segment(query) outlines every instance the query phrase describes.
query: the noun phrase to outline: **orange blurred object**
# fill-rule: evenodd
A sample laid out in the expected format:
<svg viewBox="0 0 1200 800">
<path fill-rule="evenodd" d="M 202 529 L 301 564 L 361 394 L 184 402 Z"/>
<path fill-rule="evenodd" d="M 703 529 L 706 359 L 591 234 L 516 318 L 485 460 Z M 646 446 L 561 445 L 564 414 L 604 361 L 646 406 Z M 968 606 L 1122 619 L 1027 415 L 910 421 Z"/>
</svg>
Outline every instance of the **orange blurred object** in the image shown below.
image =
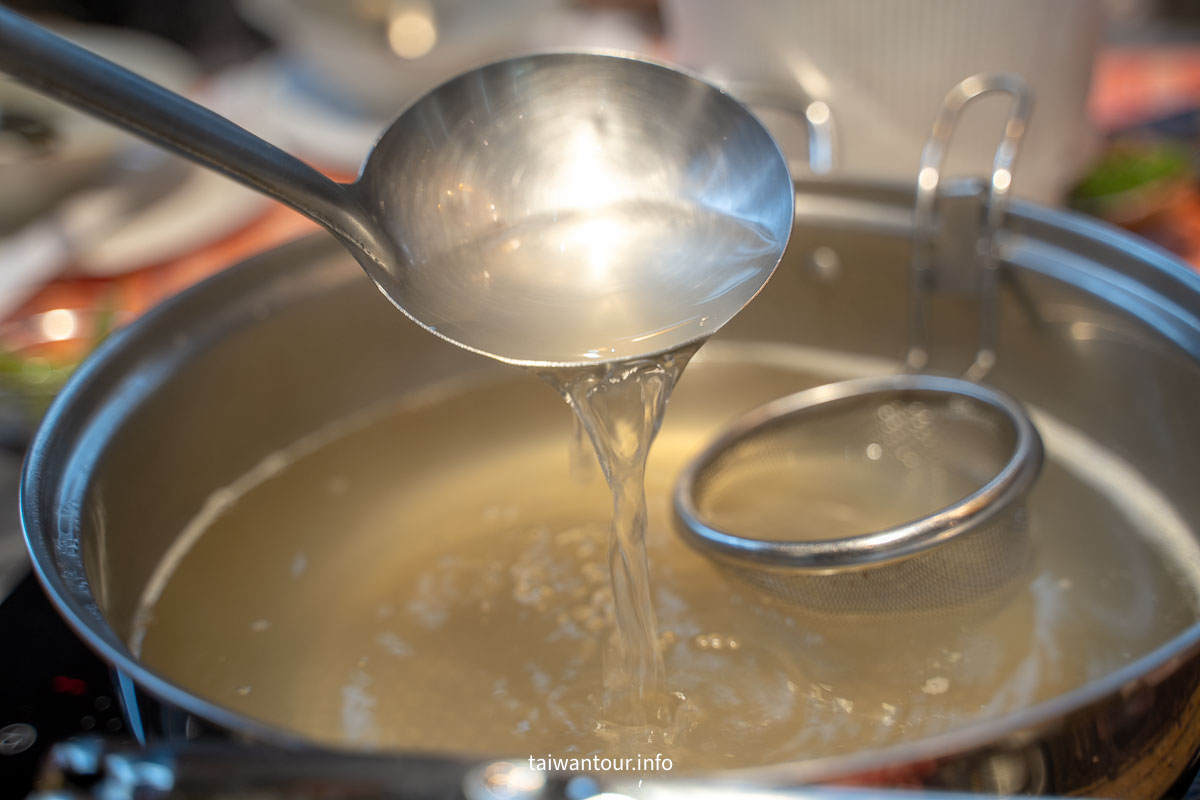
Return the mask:
<svg viewBox="0 0 1200 800">
<path fill-rule="evenodd" d="M 1200 47 L 1179 45 L 1160 47 L 1123 47 L 1102 51 L 1095 65 L 1089 109 L 1094 121 L 1101 130 L 1111 132 L 1200 105 Z"/>
<path fill-rule="evenodd" d="M 108 302 L 125 316 L 138 316 L 150 307 L 201 280 L 252 255 L 317 230 L 315 223 L 285 207 L 274 204 L 249 226 L 198 251 L 177 259 L 111 278 L 67 278 L 55 281 L 43 288 L 11 316 L 15 321 L 60 308 L 75 309 L 92 308 Z"/>
<path fill-rule="evenodd" d="M 1102 53 L 1096 63 L 1090 105 L 1092 116 L 1102 131 L 1114 133 L 1178 113 L 1200 109 L 1200 46 L 1190 45 L 1117 47 Z M 1167 206 L 1130 229 L 1173 252 L 1200 269 L 1200 192 L 1192 181 L 1178 191 Z M 1200 151 L 1200 142 L 1191 142 L 1191 148 Z"/>
</svg>

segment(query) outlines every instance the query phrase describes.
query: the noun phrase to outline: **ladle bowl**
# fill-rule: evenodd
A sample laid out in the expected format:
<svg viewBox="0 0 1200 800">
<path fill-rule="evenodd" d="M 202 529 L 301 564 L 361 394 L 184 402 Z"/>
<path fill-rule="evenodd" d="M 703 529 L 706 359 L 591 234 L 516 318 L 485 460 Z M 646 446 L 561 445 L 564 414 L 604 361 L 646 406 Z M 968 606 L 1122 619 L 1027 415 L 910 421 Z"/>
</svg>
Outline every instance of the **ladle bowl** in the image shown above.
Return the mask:
<svg viewBox="0 0 1200 800">
<path fill-rule="evenodd" d="M 542 367 L 592 364 L 665 352 L 714 333 L 758 292 L 781 259 L 792 225 L 793 191 L 785 159 L 761 123 L 731 96 L 691 76 L 644 60 L 614 55 L 565 53 L 522 56 L 474 69 L 430 91 L 398 116 L 377 141 L 355 182 L 342 185 L 216 114 L 62 39 L 14 13 L 0 9 L 0 70 L 295 208 L 335 233 L 388 298 L 418 324 L 455 344 L 505 361 Z"/>
</svg>

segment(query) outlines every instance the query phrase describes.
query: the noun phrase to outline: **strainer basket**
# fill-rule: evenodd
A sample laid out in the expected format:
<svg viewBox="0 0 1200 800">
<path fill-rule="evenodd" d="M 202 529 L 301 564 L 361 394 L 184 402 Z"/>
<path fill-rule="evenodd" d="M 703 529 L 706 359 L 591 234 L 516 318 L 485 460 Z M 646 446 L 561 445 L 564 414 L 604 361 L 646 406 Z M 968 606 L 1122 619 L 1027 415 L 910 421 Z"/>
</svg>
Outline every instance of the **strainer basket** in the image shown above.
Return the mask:
<svg viewBox="0 0 1200 800">
<path fill-rule="evenodd" d="M 1033 551 L 1024 501 L 1044 461 L 1041 438 L 1017 402 L 999 391 L 964 380 L 927 375 L 892 375 L 866 378 L 821 386 L 768 404 L 739 419 L 690 464 L 677 485 L 674 502 L 684 540 L 714 560 L 729 576 L 785 605 L 810 613 L 859 616 L 925 613 L 965 607 L 998 596 L 1031 566 Z M 884 472 L 890 476 L 865 503 L 896 510 L 890 525 L 877 513 L 859 508 L 839 520 L 837 499 L 821 495 L 820 471 L 855 471 L 869 486 Z M 760 500 L 790 483 L 796 487 L 785 508 L 771 509 Z M 791 521 L 787 512 L 823 503 L 826 507 Z M 847 530 L 860 530 L 864 518 L 886 523 L 856 535 L 838 535 Z M 815 529 L 822 516 L 827 526 Z M 811 485 L 811 497 L 800 494 Z"/>
<path fill-rule="evenodd" d="M 921 158 L 915 202 L 908 345 L 904 373 L 824 385 L 769 403 L 738 420 L 685 469 L 675 489 L 675 512 L 683 538 L 734 577 L 776 601 L 806 613 L 879 618 L 941 612 L 1001 598 L 1034 560 L 1025 501 L 1045 458 L 1040 437 L 1022 406 L 1008 395 L 979 383 L 995 364 L 997 243 L 994 234 L 1002 221 L 1017 151 L 1032 109 L 1028 89 L 1016 75 L 986 74 L 966 78 L 948 93 Z M 960 112 L 970 100 L 993 91 L 1011 95 L 1014 102 L 993 162 L 976 249 L 980 305 L 979 338 L 974 360 L 961 379 L 924 374 L 928 361 L 927 302 L 935 282 L 936 197 L 946 151 Z"/>
</svg>

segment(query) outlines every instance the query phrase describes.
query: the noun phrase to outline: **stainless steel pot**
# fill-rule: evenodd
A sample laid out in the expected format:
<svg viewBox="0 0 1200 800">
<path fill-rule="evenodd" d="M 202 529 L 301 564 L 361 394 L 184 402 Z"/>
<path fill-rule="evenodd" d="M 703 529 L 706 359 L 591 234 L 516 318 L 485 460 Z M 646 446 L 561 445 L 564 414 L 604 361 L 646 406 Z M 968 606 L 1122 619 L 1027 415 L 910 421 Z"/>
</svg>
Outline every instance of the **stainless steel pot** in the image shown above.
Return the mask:
<svg viewBox="0 0 1200 800">
<path fill-rule="evenodd" d="M 138 597 L 166 549 L 209 495 L 271 452 L 328 422 L 415 387 L 462 373 L 508 369 L 432 338 L 394 313 L 332 240 L 322 235 L 259 256 L 190 290 L 115 337 L 75 375 L 46 418 L 28 457 L 22 490 L 22 515 L 34 565 L 48 593 L 77 632 L 116 668 L 131 728 L 143 739 L 184 740 L 215 729 L 242 739 L 300 748 L 312 746 L 298 737 L 205 701 L 140 664 L 126 646 Z M 1154 487 L 1189 530 L 1200 526 L 1200 277 L 1171 257 L 1127 235 L 1073 215 L 1015 203 L 1004 230 L 996 386 L 1100 441 Z M 1158 797 L 1191 768 L 1200 743 L 1200 622 L 1128 665 L 1048 702 L 887 749 L 740 772 L 729 779 L 762 787 L 835 780 L 872 785 L 932 786 L 998 793 L 1084 793 L 1124 797 Z M 718 338 L 800 344 L 846 354 L 901 360 L 907 343 L 905 296 L 912 189 L 839 182 L 798 184 L 795 231 L 788 255 L 767 290 Z M 970 361 L 976 326 L 970 253 L 979 212 L 973 183 L 948 188 L 938 266 L 939 300 L 931 306 L 933 367 L 958 372 Z"/>
</svg>

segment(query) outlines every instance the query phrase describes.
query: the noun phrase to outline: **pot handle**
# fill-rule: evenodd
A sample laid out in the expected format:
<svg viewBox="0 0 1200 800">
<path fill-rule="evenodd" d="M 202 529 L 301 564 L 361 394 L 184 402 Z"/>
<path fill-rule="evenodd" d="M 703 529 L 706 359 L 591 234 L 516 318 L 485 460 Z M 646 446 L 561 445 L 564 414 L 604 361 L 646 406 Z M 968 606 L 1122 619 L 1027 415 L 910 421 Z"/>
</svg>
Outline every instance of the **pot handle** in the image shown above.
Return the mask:
<svg viewBox="0 0 1200 800">
<path fill-rule="evenodd" d="M 804 124 L 808 134 L 808 167 L 813 174 L 821 176 L 829 174 L 835 166 L 836 129 L 831 109 L 825 101 L 811 98 L 797 86 L 784 89 L 760 83 L 745 81 L 725 81 L 718 84 L 745 106 L 776 110 L 789 114 Z"/>
<path fill-rule="evenodd" d="M 369 798 L 464 798 L 464 779 L 470 772 L 470 765 L 460 761 L 422 757 L 354 755 L 322 750 L 291 750 L 261 745 L 249 745 L 217 740 L 158 745 L 142 749 L 130 743 L 109 741 L 98 737 L 81 737 L 54 745 L 38 782 L 38 790 L 27 800 L 62 800 L 69 798 L 160 800 L 183 797 L 193 800 L 248 795 L 261 800 L 365 800 Z"/>
</svg>

